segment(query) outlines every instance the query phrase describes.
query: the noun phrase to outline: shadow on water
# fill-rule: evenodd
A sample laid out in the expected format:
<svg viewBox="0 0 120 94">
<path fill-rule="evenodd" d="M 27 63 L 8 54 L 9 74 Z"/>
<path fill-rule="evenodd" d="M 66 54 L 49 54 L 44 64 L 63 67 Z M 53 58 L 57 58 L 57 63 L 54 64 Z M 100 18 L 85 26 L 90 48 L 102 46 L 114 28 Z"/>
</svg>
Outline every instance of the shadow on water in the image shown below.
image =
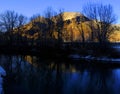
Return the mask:
<svg viewBox="0 0 120 94">
<path fill-rule="evenodd" d="M 75 62 L 77 61 L 61 60 L 46 60 L 39 57 L 33 56 L 13 56 L 1 55 L 0 58 L 0 65 L 4 67 L 7 72 L 7 77 L 5 78 L 4 85 L 4 90 L 5 94 L 119 94 L 120 90 L 120 74 L 119 76 L 120 69 L 101 68 L 95 68 L 93 65 L 92 67 L 88 64 L 86 67 L 87 62 L 83 61 Z"/>
</svg>

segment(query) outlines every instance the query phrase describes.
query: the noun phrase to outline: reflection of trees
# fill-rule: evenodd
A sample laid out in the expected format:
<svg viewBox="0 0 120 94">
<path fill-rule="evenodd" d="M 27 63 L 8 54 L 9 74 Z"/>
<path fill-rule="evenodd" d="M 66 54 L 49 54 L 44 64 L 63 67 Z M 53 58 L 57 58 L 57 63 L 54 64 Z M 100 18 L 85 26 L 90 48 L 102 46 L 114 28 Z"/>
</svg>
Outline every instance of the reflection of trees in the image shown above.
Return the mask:
<svg viewBox="0 0 120 94">
<path fill-rule="evenodd" d="M 48 63 L 44 61 L 39 58 L 31 57 L 31 60 L 32 62 L 29 67 L 26 72 L 27 77 L 24 75 L 25 76 L 27 80 L 26 84 L 27 86 L 25 87 L 29 87 L 30 91 L 36 92 L 34 93 L 36 94 L 40 92 L 43 94 L 47 94 L 45 93 L 49 94 L 50 92 L 54 94 L 56 91 L 59 94 L 60 94 L 60 93 L 62 86 L 62 82 L 61 84 L 62 76 L 61 78 L 62 73 L 61 70 L 61 66 L 58 64 L 52 63 Z"/>
<path fill-rule="evenodd" d="M 86 70 L 85 64 L 70 64 L 60 63 L 62 62 L 58 60 L 53 62 L 54 63 L 49 63 L 52 61 L 46 61 L 46 62 L 41 60 L 40 58 L 35 58 L 40 60 L 33 60 L 34 61 L 35 61 L 34 63 L 38 63 L 36 65 L 38 64 L 38 69 L 40 73 L 38 78 L 40 77 L 39 83 L 40 81 L 40 86 L 38 86 L 42 88 L 43 89 L 39 92 L 49 93 L 50 92 L 60 94 L 65 92 L 66 93 L 72 94 L 76 93 L 77 94 L 82 93 L 82 94 L 86 93 L 87 94 L 92 93 L 96 93 L 100 94 L 109 93 L 109 94 L 113 93 L 112 87 L 113 85 L 112 81 L 114 80 L 112 76 L 112 71 L 105 69 L 97 69 L 91 68 L 88 70 Z M 71 84 L 68 85 L 70 86 L 66 86 L 67 82 Z M 68 82 L 70 81 L 73 80 L 73 83 Z M 39 73 L 35 74 L 38 75 L 38 74 Z M 41 61 L 43 62 L 40 62 Z M 73 84 L 73 87 L 72 85 Z"/>
<path fill-rule="evenodd" d="M 7 75 L 9 75 L 9 82 L 12 80 L 12 83 L 8 83 L 7 82 L 7 87 L 12 87 L 12 85 L 15 85 L 17 87 L 21 87 L 28 91 L 30 91 L 31 94 L 40 94 L 38 93 L 45 94 L 69 94 L 92 94 L 90 93 L 97 94 L 112 94 L 113 92 L 114 78 L 112 70 L 104 69 L 99 69 L 92 67 L 90 67 L 86 68 L 84 64 L 80 63 L 78 64 L 77 62 L 76 64 L 68 61 L 69 62 L 66 61 L 64 62 L 60 60 L 44 60 L 39 57 L 31 56 L 31 59 L 32 63 L 26 62 L 25 57 L 26 56 L 0 56 L 0 64 L 3 64 L 4 67 L 7 71 Z M 5 63 L 1 63 L 2 60 Z M 6 91 L 8 90 L 7 88 Z"/>
<path fill-rule="evenodd" d="M 113 75 L 111 70 L 103 69 L 96 69 L 98 70 L 95 69 L 93 70 L 89 73 L 89 82 L 87 88 L 86 86 L 87 90 L 87 93 L 89 94 L 90 93 L 105 94 L 112 94 L 113 92 L 112 88 L 113 82 L 112 81 L 114 80 L 112 76 Z"/>
</svg>

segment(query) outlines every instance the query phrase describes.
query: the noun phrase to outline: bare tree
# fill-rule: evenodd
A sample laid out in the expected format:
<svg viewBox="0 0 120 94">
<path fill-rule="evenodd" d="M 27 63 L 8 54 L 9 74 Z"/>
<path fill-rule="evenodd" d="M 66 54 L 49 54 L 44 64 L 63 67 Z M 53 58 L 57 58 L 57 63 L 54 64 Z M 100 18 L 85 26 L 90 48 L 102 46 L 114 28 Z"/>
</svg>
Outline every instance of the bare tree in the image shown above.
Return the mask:
<svg viewBox="0 0 120 94">
<path fill-rule="evenodd" d="M 3 12 L 5 13 L 0 14 L 0 25 L 3 29 L 2 30 L 9 32 L 13 31 L 13 30 L 16 26 L 18 14 L 13 11 L 8 11 L 10 10 Z"/>
<path fill-rule="evenodd" d="M 17 32 L 17 43 L 18 41 L 19 45 L 22 40 L 22 33 L 24 30 L 23 26 L 25 25 L 27 21 L 27 17 L 23 16 L 25 15 L 20 14 L 19 16 L 18 14 L 17 20 L 17 24 L 16 22 L 17 28 L 16 26 Z"/>
<path fill-rule="evenodd" d="M 58 15 L 57 17 L 56 15 L 56 30 L 58 33 L 58 43 L 61 44 L 62 40 L 62 33 L 64 25 L 63 10 L 61 9 L 60 8 Z"/>
<path fill-rule="evenodd" d="M 9 37 L 8 36 L 8 40 L 12 43 L 13 37 L 12 38 L 12 33 L 14 30 L 15 27 L 16 29 L 17 20 L 18 14 L 13 11 L 8 11 L 10 10 L 3 12 L 5 13 L 0 14 L 0 25 L 3 31 L 6 31 Z"/>
<path fill-rule="evenodd" d="M 82 42 L 83 44 L 85 41 L 85 34 L 83 29 L 84 17 L 82 16 L 78 16 L 77 18 L 76 16 L 76 20 L 77 24 L 76 25 L 79 31 L 81 36 Z"/>
<path fill-rule="evenodd" d="M 113 29 L 111 29 L 112 27 L 112 22 L 113 24 L 116 20 L 116 18 L 113 12 L 113 9 L 111 5 L 96 4 L 87 4 L 87 5 L 83 7 L 83 11 L 86 16 L 93 21 L 93 24 L 91 24 L 92 34 L 93 32 L 96 33 L 96 37 L 99 42 L 102 43 L 108 41 L 108 38 L 111 32 L 113 32 Z M 93 29 L 92 27 L 94 26 L 95 28 Z"/>
<path fill-rule="evenodd" d="M 18 14 L 17 23 L 17 28 L 19 29 L 26 24 L 27 20 L 27 16 L 26 18 L 24 15 L 20 14 L 19 16 Z"/>
<path fill-rule="evenodd" d="M 31 31 L 35 33 L 36 32 L 38 32 L 38 37 L 40 46 L 41 45 L 46 45 L 47 33 L 47 23 L 46 18 L 43 17 L 39 14 L 35 14 L 37 15 L 33 15 L 31 18 L 31 25 L 32 23 Z"/>
<path fill-rule="evenodd" d="M 54 27 L 55 23 L 54 25 L 54 19 L 53 18 L 56 14 L 56 12 L 51 8 L 53 7 L 48 7 L 45 11 L 44 15 L 46 19 L 47 31 L 49 37 L 52 38 L 53 38 Z"/>
<path fill-rule="evenodd" d="M 37 15 L 33 15 L 30 19 L 32 25 L 31 30 L 31 31 L 38 32 L 39 32 L 39 37 L 40 37 L 42 30 L 42 28 L 45 28 L 43 27 L 42 26 L 42 22 L 43 24 L 42 18 L 40 14 L 35 14 Z"/>
<path fill-rule="evenodd" d="M 68 28 L 63 28 L 62 33 L 62 39 L 66 42 L 71 42 L 71 44 L 74 40 L 74 36 L 73 29 L 72 27 Z"/>
<path fill-rule="evenodd" d="M 40 29 L 39 25 L 40 21 L 40 18 L 39 20 L 40 14 L 35 14 L 37 15 L 33 15 L 30 19 L 31 28 L 29 29 L 28 34 L 33 36 L 35 32 L 38 32 L 40 36 L 40 31 L 39 33 Z M 31 44 L 33 47 L 34 43 L 34 36 L 31 40 Z M 28 40 L 28 39 L 27 38 L 27 40 Z"/>
</svg>

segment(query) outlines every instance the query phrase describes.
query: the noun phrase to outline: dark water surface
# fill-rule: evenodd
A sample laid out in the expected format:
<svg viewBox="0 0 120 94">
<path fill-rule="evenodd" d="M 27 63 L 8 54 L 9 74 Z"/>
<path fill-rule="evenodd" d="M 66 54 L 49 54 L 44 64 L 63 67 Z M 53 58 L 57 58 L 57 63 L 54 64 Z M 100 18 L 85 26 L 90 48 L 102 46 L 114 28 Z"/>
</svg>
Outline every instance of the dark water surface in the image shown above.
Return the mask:
<svg viewBox="0 0 120 94">
<path fill-rule="evenodd" d="M 120 94 L 120 70 L 119 68 L 115 69 L 109 68 L 105 69 L 105 68 L 86 67 L 86 64 L 88 63 L 81 61 L 74 61 L 64 60 L 58 59 L 60 60 L 54 60 L 42 59 L 41 57 L 31 56 L 15 56 L 5 55 L 1 55 L 0 58 L 0 65 L 4 67 L 7 72 L 7 77 L 5 78 L 4 85 L 4 90 L 5 94 Z"/>
</svg>

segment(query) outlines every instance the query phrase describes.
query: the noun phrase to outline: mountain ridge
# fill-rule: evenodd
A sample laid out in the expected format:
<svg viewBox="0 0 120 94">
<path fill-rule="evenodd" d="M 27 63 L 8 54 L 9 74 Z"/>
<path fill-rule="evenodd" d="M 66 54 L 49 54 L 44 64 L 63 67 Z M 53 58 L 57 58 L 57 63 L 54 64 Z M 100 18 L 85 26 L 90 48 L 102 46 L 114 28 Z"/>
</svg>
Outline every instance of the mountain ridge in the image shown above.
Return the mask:
<svg viewBox="0 0 120 94">
<path fill-rule="evenodd" d="M 63 17 L 63 20 L 67 20 L 75 18 L 78 16 L 82 16 L 84 15 L 78 12 L 64 12 L 62 13 Z"/>
<path fill-rule="evenodd" d="M 89 37 L 90 30 L 89 26 L 86 24 L 90 24 L 91 20 L 90 20 L 81 13 L 77 12 L 64 12 L 62 13 L 55 16 L 55 17 L 59 17 L 57 16 L 62 15 L 63 19 L 62 19 L 64 23 L 63 29 L 64 29 L 63 32 L 64 33 L 67 34 L 67 38 L 63 38 L 65 39 L 69 38 L 69 40 L 72 33 L 73 33 L 73 41 L 79 41 L 81 40 L 80 36 L 81 37 L 79 29 L 81 28 L 78 28 L 76 22 L 78 16 L 78 18 L 80 17 L 84 18 L 84 22 L 82 22 L 83 24 L 83 29 L 85 33 L 86 40 L 88 40 L 90 36 Z M 36 28 L 39 28 L 39 24 L 42 24 L 43 24 L 43 25 L 42 26 L 42 30 L 44 27 L 48 27 L 47 26 L 46 24 L 45 26 L 44 23 L 48 23 L 46 22 L 47 18 L 43 17 L 39 17 L 41 18 L 39 19 L 38 17 L 37 19 L 35 23 L 36 23 L 34 27 L 32 26 L 32 22 L 29 23 L 24 26 L 25 30 L 22 34 L 22 36 L 26 36 L 28 38 L 32 38 L 37 39 L 38 36 L 39 38 L 40 32 L 37 32 L 40 30 L 34 29 L 36 25 Z M 116 41 L 120 40 L 120 33 L 117 31 L 114 32 L 116 33 L 111 34 L 111 37 L 110 41 Z M 54 29 L 53 28 L 54 35 L 52 35 L 56 38 L 57 38 L 57 34 L 58 32 Z M 120 26 L 118 23 L 116 26 Z M 42 23 L 41 21 L 40 23 L 41 19 L 42 18 Z M 50 23 L 52 23 L 55 21 L 53 20 L 54 21 Z M 64 32 L 64 31 L 68 31 L 66 32 Z M 67 41 L 68 41 L 68 40 L 64 40 Z M 54 16 L 52 17 L 54 18 Z"/>
</svg>

